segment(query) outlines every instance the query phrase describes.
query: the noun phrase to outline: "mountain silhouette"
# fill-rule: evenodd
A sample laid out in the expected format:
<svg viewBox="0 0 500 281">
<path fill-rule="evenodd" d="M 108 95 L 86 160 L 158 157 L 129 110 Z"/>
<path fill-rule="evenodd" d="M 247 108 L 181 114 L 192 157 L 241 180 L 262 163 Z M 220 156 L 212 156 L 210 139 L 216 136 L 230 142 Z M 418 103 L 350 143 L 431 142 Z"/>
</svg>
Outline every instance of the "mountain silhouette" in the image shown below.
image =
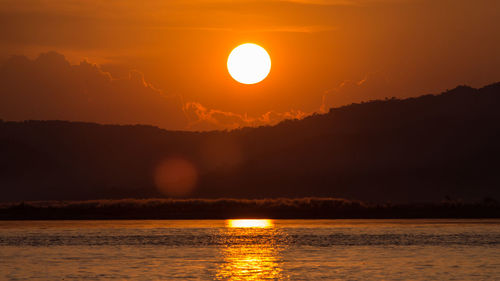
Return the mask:
<svg viewBox="0 0 500 281">
<path fill-rule="evenodd" d="M 146 125 L 123 126 L 61 121 L 48 121 L 0 122 L 0 200 L 4 202 L 26 200 L 73 200 L 170 197 L 207 198 L 227 198 L 332 197 L 375 202 L 435 202 L 450 198 L 468 201 L 500 197 L 500 82 L 478 89 L 461 86 L 438 95 L 426 95 L 414 98 L 377 100 L 331 109 L 327 114 L 316 114 L 300 120 L 286 120 L 277 125 L 228 131 L 197 132 L 169 131 Z M 184 184 L 182 175 L 189 166 L 192 185 L 186 192 L 172 193 L 161 188 L 161 182 Z M 157 176 L 160 167 L 171 160 L 179 161 L 166 179 Z"/>
</svg>

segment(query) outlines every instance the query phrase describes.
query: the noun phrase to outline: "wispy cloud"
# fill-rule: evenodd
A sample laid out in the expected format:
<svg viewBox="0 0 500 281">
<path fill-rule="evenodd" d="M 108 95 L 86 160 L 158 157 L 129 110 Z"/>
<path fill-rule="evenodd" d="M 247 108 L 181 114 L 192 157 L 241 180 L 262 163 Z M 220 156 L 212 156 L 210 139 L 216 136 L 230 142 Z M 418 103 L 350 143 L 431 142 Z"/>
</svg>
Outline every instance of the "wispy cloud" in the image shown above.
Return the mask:
<svg viewBox="0 0 500 281">
<path fill-rule="evenodd" d="M 302 119 L 310 114 L 299 110 L 292 110 L 284 112 L 269 111 L 259 116 L 253 117 L 249 116 L 246 114 L 240 114 L 228 111 L 224 111 L 216 109 L 210 109 L 197 102 L 189 102 L 184 104 L 183 109 L 189 121 L 188 129 L 201 131 L 223 129 L 234 129 L 244 127 L 251 127 L 276 124 L 286 119 Z"/>
<path fill-rule="evenodd" d="M 209 26 L 152 26 L 147 29 L 160 30 L 192 30 L 196 31 L 231 32 L 267 32 L 271 33 L 275 32 L 292 33 L 306 33 L 325 32 L 337 30 L 337 26 L 321 25 L 298 25 L 294 26 L 269 26 L 253 28 L 241 28 Z"/>
<path fill-rule="evenodd" d="M 306 5 L 312 5 L 333 6 L 363 6 L 381 3 L 389 3 L 408 2 L 417 1 L 415 0 L 276 0 L 282 2 L 294 3 L 298 3 Z"/>
</svg>

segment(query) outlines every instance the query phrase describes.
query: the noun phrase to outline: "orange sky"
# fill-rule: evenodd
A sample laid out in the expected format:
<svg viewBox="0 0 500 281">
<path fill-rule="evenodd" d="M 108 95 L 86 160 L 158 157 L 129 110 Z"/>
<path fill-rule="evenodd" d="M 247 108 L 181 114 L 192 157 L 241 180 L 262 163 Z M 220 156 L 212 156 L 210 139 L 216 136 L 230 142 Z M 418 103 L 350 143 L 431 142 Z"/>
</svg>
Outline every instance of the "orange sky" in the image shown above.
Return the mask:
<svg viewBox="0 0 500 281">
<path fill-rule="evenodd" d="M 500 0 L 292 0 L 288 1 L 170 0 L 135 1 L 129 0 L 0 0 L 0 55 L 1 67 L 0 118 L 7 120 L 38 119 L 62 119 L 108 123 L 147 123 L 170 129 L 201 130 L 265 124 L 285 118 L 296 117 L 330 107 L 377 98 L 412 96 L 439 92 L 463 83 L 476 87 L 500 80 Z M 253 85 L 239 84 L 228 75 L 226 67 L 227 56 L 235 46 L 252 41 L 268 50 L 272 60 L 272 72 L 263 82 Z M 27 65 L 17 61 L 5 63 L 11 55 L 26 55 L 30 60 L 47 51 L 54 51 L 65 56 L 74 67 L 56 66 L 52 58 Z M 97 69 L 82 71 L 81 60 L 97 65 Z M 102 77 L 109 77 L 103 72 L 109 72 L 114 80 L 99 82 Z M 36 70 L 44 74 L 44 80 L 32 72 Z M 127 85 L 137 80 L 139 84 Z"/>
</svg>

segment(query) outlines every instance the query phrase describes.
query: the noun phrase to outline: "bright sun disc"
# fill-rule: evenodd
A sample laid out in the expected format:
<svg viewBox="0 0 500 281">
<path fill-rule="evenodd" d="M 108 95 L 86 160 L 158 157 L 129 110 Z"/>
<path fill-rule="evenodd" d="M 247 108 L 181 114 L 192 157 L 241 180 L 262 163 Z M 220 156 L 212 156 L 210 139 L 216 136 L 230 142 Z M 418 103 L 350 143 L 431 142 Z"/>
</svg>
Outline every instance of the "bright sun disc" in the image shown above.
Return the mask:
<svg viewBox="0 0 500 281">
<path fill-rule="evenodd" d="M 246 43 L 239 46 L 232 50 L 228 58 L 227 63 L 228 70 L 231 76 L 237 81 L 244 84 L 254 84 L 259 82 L 266 78 L 270 71 L 271 67 L 271 60 L 269 55 L 264 48 L 252 43 Z"/>
</svg>

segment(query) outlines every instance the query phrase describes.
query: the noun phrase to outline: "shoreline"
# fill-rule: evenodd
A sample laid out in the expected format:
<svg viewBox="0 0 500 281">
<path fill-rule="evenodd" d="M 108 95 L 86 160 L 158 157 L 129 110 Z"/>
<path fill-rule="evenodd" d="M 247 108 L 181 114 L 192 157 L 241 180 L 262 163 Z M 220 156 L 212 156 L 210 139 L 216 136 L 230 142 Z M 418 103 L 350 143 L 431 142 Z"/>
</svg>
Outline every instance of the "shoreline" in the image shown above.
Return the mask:
<svg viewBox="0 0 500 281">
<path fill-rule="evenodd" d="M 481 202 L 467 203 L 455 201 L 436 203 L 402 204 L 378 204 L 334 198 L 280 198 L 276 199 L 130 199 L 108 200 L 70 201 L 37 201 L 0 204 L 0 220 L 107 220 L 111 219 L 122 220 L 146 220 L 153 219 L 184 220 L 236 219 L 252 218 L 273 219 L 491 219 L 500 218 L 500 204 L 494 200 L 485 200 Z"/>
</svg>

